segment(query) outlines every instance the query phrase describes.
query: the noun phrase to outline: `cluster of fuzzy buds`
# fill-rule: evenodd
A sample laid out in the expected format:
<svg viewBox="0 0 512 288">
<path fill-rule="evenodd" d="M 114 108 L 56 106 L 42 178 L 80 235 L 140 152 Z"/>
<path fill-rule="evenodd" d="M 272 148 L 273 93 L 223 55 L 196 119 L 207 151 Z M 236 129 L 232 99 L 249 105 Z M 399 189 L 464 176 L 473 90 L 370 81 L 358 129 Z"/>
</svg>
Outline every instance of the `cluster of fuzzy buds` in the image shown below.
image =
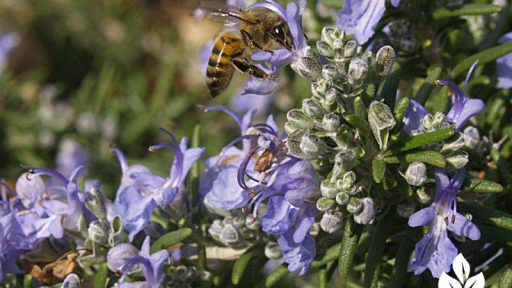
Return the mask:
<svg viewBox="0 0 512 288">
<path fill-rule="evenodd" d="M 314 162 L 316 167 L 331 168 L 321 185 L 322 197 L 317 200 L 317 209 L 323 213 L 320 223 L 321 230 L 331 233 L 340 230 L 343 225 L 343 219 L 349 214 L 353 215 L 355 221 L 360 224 L 371 224 L 375 217 L 374 199 L 368 197 L 372 182 L 367 177 L 368 173 L 359 173 L 370 166 L 367 161 L 377 151 L 387 146 L 389 133 L 396 123 L 390 108 L 379 101 L 373 101 L 367 110 L 367 118 L 376 141 L 369 144 L 367 139 L 362 139 L 361 132 L 348 122 L 345 116 L 354 114 L 357 107 L 356 98 L 373 99 L 378 81 L 389 73 L 395 57 L 395 51 L 389 46 L 383 46 L 374 57 L 371 52 L 367 52 L 353 39 L 352 35 L 346 35 L 340 28 L 323 28 L 321 39 L 317 42 L 318 56 L 311 50 L 292 68 L 300 75 L 312 81 L 311 87 L 312 97 L 304 100 L 301 109 L 293 109 L 288 112 L 284 130 L 288 133 L 287 148 L 292 155 Z"/>
<path fill-rule="evenodd" d="M 256 234 L 260 227 L 260 223 L 251 216 L 240 215 L 235 217 L 229 216 L 221 220 L 219 219 L 214 220 L 208 231 L 212 238 L 226 246 L 239 248 L 242 247 L 248 247 L 257 235 Z"/>
<path fill-rule="evenodd" d="M 179 266 L 170 266 L 165 274 L 164 283 L 170 287 L 195 287 L 196 285 L 200 285 L 203 281 L 210 280 L 211 276 L 210 272 L 199 270 L 193 266 L 177 265 Z"/>
</svg>

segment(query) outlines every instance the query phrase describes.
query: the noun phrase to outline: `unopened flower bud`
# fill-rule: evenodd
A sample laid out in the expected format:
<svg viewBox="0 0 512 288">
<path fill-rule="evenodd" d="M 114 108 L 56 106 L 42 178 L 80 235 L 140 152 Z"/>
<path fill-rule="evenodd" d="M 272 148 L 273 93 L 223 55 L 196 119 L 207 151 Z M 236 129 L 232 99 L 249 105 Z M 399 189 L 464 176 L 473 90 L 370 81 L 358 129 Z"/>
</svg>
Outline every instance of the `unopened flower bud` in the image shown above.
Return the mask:
<svg viewBox="0 0 512 288">
<path fill-rule="evenodd" d="M 333 89 L 329 89 L 325 95 L 324 100 L 326 105 L 327 104 L 329 106 L 335 104 L 337 100 L 339 95 L 339 93 L 336 89 L 332 88 Z"/>
<path fill-rule="evenodd" d="M 316 203 L 316 206 L 318 210 L 324 212 L 333 208 L 334 208 L 335 204 L 336 204 L 334 200 L 326 197 L 322 197 L 318 199 Z"/>
<path fill-rule="evenodd" d="M 320 185 L 320 187 L 321 195 L 324 197 L 331 198 L 335 198 L 337 193 L 338 193 L 338 189 L 336 187 L 334 183 L 332 183 L 328 180 L 323 180 Z"/>
<path fill-rule="evenodd" d="M 304 51 L 304 56 L 298 57 L 295 61 L 290 64 L 291 68 L 301 76 L 311 81 L 316 81 L 321 75 L 322 70 L 322 66 L 320 61 L 318 57 L 315 53 L 311 48 L 312 47 L 307 46 Z"/>
<path fill-rule="evenodd" d="M 330 114 L 325 114 L 322 120 L 322 128 L 328 132 L 337 132 L 337 131 L 341 125 L 341 119 L 339 115 L 335 113 L 328 113 Z"/>
<path fill-rule="evenodd" d="M 64 280 L 61 287 L 66 288 L 80 288 L 80 279 L 77 274 L 72 273 L 70 274 L 68 274 Z"/>
<path fill-rule="evenodd" d="M 298 109 L 293 109 L 289 111 L 288 110 L 287 117 L 288 121 L 293 125 L 296 127 L 303 129 L 310 129 L 314 127 L 314 121 L 310 117 L 306 116 L 303 112 Z"/>
<path fill-rule="evenodd" d="M 303 100 L 302 107 L 303 112 L 308 116 L 313 118 L 318 117 L 320 117 L 326 113 L 325 109 L 323 108 L 317 100 L 310 98 Z"/>
<path fill-rule="evenodd" d="M 99 219 L 106 219 L 105 197 L 104 196 L 102 192 L 97 189 L 94 189 L 94 188 L 89 191 L 85 193 L 85 204 L 88 209 Z"/>
<path fill-rule="evenodd" d="M 356 88 L 360 87 L 364 82 L 366 78 L 368 70 L 368 62 L 360 58 L 355 58 L 353 59 L 352 59 L 349 65 L 348 72 L 348 82 Z"/>
<path fill-rule="evenodd" d="M 229 224 L 224 226 L 219 238 L 221 242 L 228 246 L 233 245 L 239 242 L 240 238 L 238 231 L 232 224 Z"/>
<path fill-rule="evenodd" d="M 427 168 L 425 164 L 421 162 L 412 162 L 414 163 L 409 164 L 405 174 L 405 178 L 408 184 L 412 185 L 413 186 L 421 186 L 426 182 L 427 178 Z"/>
<path fill-rule="evenodd" d="M 299 141 L 288 139 L 286 143 L 286 145 L 290 154 L 300 158 L 304 158 L 305 156 L 301 149 Z"/>
<path fill-rule="evenodd" d="M 432 196 L 429 190 L 424 186 L 422 186 L 416 190 L 416 194 L 419 202 L 422 204 L 427 204 L 432 200 Z"/>
<path fill-rule="evenodd" d="M 347 205 L 348 204 L 350 200 L 350 196 L 347 193 L 343 192 L 339 192 L 336 196 L 335 200 L 338 205 L 343 206 Z"/>
<path fill-rule="evenodd" d="M 320 99 L 324 97 L 328 90 L 329 91 L 330 90 L 332 86 L 332 82 L 323 78 L 320 79 L 311 85 L 312 92 L 315 97 L 320 98 Z"/>
<path fill-rule="evenodd" d="M 347 205 L 347 211 L 352 214 L 356 214 L 363 210 L 363 204 L 360 199 L 353 197 L 352 197 Z"/>
<path fill-rule="evenodd" d="M 124 234 L 121 216 L 117 215 L 112 219 L 111 224 L 111 232 L 109 235 L 108 244 L 112 247 L 124 241 Z"/>
<path fill-rule="evenodd" d="M 350 58 L 354 56 L 356 54 L 358 45 L 356 41 L 355 40 L 351 40 L 347 42 L 344 47 L 343 56 L 346 58 Z"/>
<path fill-rule="evenodd" d="M 455 151 L 457 151 L 463 148 L 465 144 L 464 136 L 463 134 L 459 132 L 456 137 L 457 137 L 454 141 L 447 143 L 446 143 L 442 146 L 441 153 L 445 153 Z"/>
<path fill-rule="evenodd" d="M 248 215 L 245 219 L 245 227 L 249 229 L 254 231 L 255 230 L 259 230 L 260 226 L 260 222 L 252 215 Z"/>
<path fill-rule="evenodd" d="M 109 250 L 107 256 L 107 265 L 109 269 L 113 272 L 120 272 L 125 265 L 129 262 L 129 260 L 139 255 L 139 250 L 131 244 L 127 243 L 120 243 L 114 247 Z M 133 266 L 134 270 L 138 267 L 134 267 Z"/>
<path fill-rule="evenodd" d="M 389 131 L 395 126 L 396 122 L 394 118 L 390 108 L 385 104 L 377 101 L 373 101 L 370 105 L 368 111 L 368 120 L 370 124 L 371 129 L 378 144 L 380 149 L 387 147 L 387 144 L 389 135 Z"/>
<path fill-rule="evenodd" d="M 334 39 L 332 45 L 332 47 L 335 52 L 335 54 L 338 53 L 342 58 L 344 55 L 343 51 L 345 44 L 343 40 L 343 39 Z"/>
<path fill-rule="evenodd" d="M 343 192 L 347 193 L 351 195 L 355 194 L 356 187 L 355 186 L 356 176 L 354 172 L 353 171 L 349 171 L 343 175 L 342 179 L 339 179 L 336 183 L 337 188 Z"/>
<path fill-rule="evenodd" d="M 408 199 L 404 199 L 406 200 L 399 204 L 398 204 L 396 210 L 397 208 L 397 213 L 400 217 L 407 218 L 415 212 L 415 204 L 412 200 Z"/>
<path fill-rule="evenodd" d="M 221 220 L 217 219 L 215 219 L 212 223 L 208 230 L 209 234 L 215 239 L 219 241 L 220 241 L 220 236 L 223 230 L 223 225 Z"/>
<path fill-rule="evenodd" d="M 282 252 L 279 246 L 276 242 L 268 242 L 265 246 L 264 253 L 267 258 L 272 260 L 276 260 L 282 257 Z"/>
<path fill-rule="evenodd" d="M 332 45 L 333 41 L 336 39 L 343 39 L 345 34 L 344 31 L 337 27 L 324 27 L 322 31 L 321 38 L 321 40 L 326 42 L 330 45 Z"/>
<path fill-rule="evenodd" d="M 308 134 L 310 133 L 303 135 L 300 145 L 300 147 L 303 153 L 308 156 L 308 159 L 314 159 L 324 154 L 327 147 L 327 146 L 323 140 L 319 137 L 314 134 Z"/>
<path fill-rule="evenodd" d="M 327 65 L 323 65 L 322 70 L 322 77 L 325 79 L 335 81 L 339 80 L 341 78 L 341 74 L 337 67 L 335 65 L 329 64 L 325 64 Z"/>
<path fill-rule="evenodd" d="M 99 220 L 95 220 L 90 223 L 90 224 L 88 228 L 88 237 L 95 242 L 103 244 L 107 244 L 110 231 L 110 226 L 104 221 Z"/>
<path fill-rule="evenodd" d="M 375 216 L 374 203 L 372 198 L 362 198 L 361 201 L 360 201 L 363 207 L 358 213 L 355 213 L 354 217 L 354 221 L 359 224 L 365 225 L 370 224 L 372 224 L 375 218 Z"/>
<path fill-rule="evenodd" d="M 464 144 L 467 148 L 471 149 L 475 149 L 479 143 L 480 141 L 480 137 L 479 132 L 477 128 L 472 126 L 469 126 L 464 129 L 463 135 L 464 133 Z"/>
<path fill-rule="evenodd" d="M 357 159 L 356 151 L 353 149 L 345 149 L 338 152 L 335 157 L 335 164 L 333 168 L 333 177 L 337 179 L 338 178 L 348 171 L 352 170 L 354 166 Z"/>
<path fill-rule="evenodd" d="M 390 46 L 387 45 L 380 48 L 376 55 L 376 59 L 377 63 L 383 66 L 383 69 L 381 73 L 379 73 L 381 76 L 386 75 L 389 73 L 394 62 L 395 58 L 395 53 L 394 49 Z"/>
<path fill-rule="evenodd" d="M 450 156 L 445 158 L 448 163 L 454 167 L 454 168 L 459 169 L 465 166 L 469 161 L 469 156 L 467 152 L 461 150 L 461 151 L 456 152 Z"/>
<path fill-rule="evenodd" d="M 342 229 L 343 225 L 343 216 L 342 212 L 333 210 L 329 210 L 323 214 L 320 222 L 320 226 L 322 230 L 328 233 L 333 233 L 338 231 Z"/>
<path fill-rule="evenodd" d="M 335 53 L 331 45 L 325 41 L 321 40 L 320 40 L 315 44 L 317 44 L 317 48 L 319 53 L 324 56 L 328 58 L 332 58 L 335 54 Z"/>
<path fill-rule="evenodd" d="M 245 226 L 245 217 L 241 216 L 237 216 L 235 217 L 234 217 L 232 222 L 235 227 L 237 228 L 241 228 Z"/>
</svg>

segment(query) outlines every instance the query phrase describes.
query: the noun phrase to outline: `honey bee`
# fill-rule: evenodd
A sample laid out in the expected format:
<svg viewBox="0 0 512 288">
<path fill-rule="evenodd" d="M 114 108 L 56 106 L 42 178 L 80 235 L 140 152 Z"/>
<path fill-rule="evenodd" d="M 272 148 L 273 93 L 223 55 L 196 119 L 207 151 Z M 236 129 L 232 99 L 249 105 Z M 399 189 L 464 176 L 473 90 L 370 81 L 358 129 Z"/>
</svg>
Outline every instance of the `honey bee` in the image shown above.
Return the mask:
<svg viewBox="0 0 512 288">
<path fill-rule="evenodd" d="M 206 73 L 207 85 L 209 91 L 212 97 L 216 97 L 228 88 L 235 70 L 237 70 L 244 74 L 248 74 L 261 80 L 268 78 L 276 78 L 276 75 L 268 74 L 266 71 L 255 65 L 249 60 L 252 53 L 259 51 L 264 51 L 273 53 L 273 50 L 284 48 L 290 51 L 295 48 L 293 43 L 293 39 L 286 21 L 277 13 L 265 7 L 254 7 L 246 10 L 240 9 L 232 11 L 217 9 L 210 12 L 210 18 L 238 23 L 239 30 L 234 32 L 228 31 L 221 32 L 216 38 L 209 60 Z"/>
</svg>

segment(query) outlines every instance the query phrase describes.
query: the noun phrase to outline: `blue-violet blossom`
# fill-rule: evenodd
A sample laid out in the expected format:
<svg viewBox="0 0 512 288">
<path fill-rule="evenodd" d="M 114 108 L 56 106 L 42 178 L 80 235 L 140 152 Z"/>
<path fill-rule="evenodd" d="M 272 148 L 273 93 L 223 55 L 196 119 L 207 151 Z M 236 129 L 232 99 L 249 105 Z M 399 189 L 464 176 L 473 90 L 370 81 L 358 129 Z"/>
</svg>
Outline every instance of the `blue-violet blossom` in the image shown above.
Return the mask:
<svg viewBox="0 0 512 288">
<path fill-rule="evenodd" d="M 512 88 L 512 53 L 510 53 L 496 60 L 497 66 L 498 81 L 497 86 L 498 88 L 507 89 Z M 501 37 L 499 40 L 499 43 L 502 44 L 512 40 L 512 32 L 509 32 Z"/>
<path fill-rule="evenodd" d="M 410 227 L 427 226 L 431 227 L 421 240 L 416 244 L 415 255 L 411 263 L 411 267 L 415 274 L 418 275 L 428 268 L 433 276 L 438 279 L 443 272 L 449 272 L 452 263 L 458 253 L 457 249 L 448 236 L 448 230 L 460 236 L 464 236 L 477 241 L 480 237 L 480 230 L 462 214 L 457 213 L 457 194 L 464 181 L 466 171 L 463 167 L 456 174 L 451 180 L 444 170 L 436 169 L 435 175 L 436 185 L 436 195 L 434 203 L 429 207 L 420 210 L 410 216 L 408 223 Z"/>
</svg>

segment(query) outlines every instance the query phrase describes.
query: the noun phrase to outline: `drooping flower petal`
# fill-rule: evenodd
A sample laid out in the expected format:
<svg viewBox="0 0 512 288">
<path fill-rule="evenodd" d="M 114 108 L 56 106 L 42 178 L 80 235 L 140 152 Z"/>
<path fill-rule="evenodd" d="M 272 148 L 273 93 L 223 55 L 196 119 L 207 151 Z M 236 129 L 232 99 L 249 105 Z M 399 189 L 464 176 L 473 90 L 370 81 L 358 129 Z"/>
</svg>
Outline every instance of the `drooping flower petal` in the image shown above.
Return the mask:
<svg viewBox="0 0 512 288">
<path fill-rule="evenodd" d="M 336 25 L 349 34 L 354 34 L 357 40 L 361 45 L 365 43 L 374 35 L 376 26 L 385 13 L 385 0 L 345 0 L 343 8 L 339 11 L 338 18 Z"/>
<path fill-rule="evenodd" d="M 512 88 L 512 52 L 506 55 L 497 59 L 496 62 L 496 66 L 498 78 L 497 88 L 507 89 Z M 512 32 L 509 32 L 501 37 L 499 40 L 499 43 L 502 44 L 512 40 Z"/>
</svg>

